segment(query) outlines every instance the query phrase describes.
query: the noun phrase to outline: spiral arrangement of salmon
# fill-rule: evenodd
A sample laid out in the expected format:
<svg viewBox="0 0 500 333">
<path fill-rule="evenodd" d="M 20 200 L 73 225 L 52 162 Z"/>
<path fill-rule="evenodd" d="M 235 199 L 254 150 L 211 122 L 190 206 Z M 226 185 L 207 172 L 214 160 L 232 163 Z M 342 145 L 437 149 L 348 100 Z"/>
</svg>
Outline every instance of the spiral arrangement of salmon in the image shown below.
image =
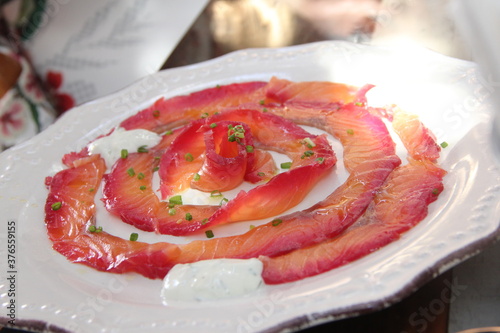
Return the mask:
<svg viewBox="0 0 500 333">
<path fill-rule="evenodd" d="M 432 134 L 416 117 L 396 108 L 382 109 L 368 106 L 365 95 L 372 85 L 359 88 L 333 82 L 293 82 L 273 77 L 269 82 L 247 82 L 214 87 L 183 96 L 160 100 L 120 123 L 124 130 L 145 129 L 162 135 L 162 141 L 154 147 L 129 154 L 110 167 L 99 154 L 90 154 L 87 148 L 64 156 L 65 169 L 46 179 L 48 190 L 45 224 L 54 249 L 73 262 L 81 263 L 99 270 L 116 273 L 135 272 L 150 278 L 163 278 L 174 265 L 216 258 L 258 258 L 264 263 L 263 278 L 269 284 L 289 282 L 325 272 L 364 256 L 395 240 L 427 216 L 428 204 L 436 200 L 443 189 L 442 180 L 446 172 L 437 165 L 440 149 Z M 172 235 L 186 235 L 222 224 L 257 219 L 268 219 L 267 223 L 259 225 L 240 235 L 192 241 L 184 245 L 165 242 L 149 243 L 119 238 L 95 227 L 95 194 L 102 188 L 104 206 L 109 212 L 141 230 Z M 335 166 L 337 158 L 325 135 L 313 135 L 298 125 L 314 126 L 332 135 L 343 144 L 343 162 L 349 175 L 346 181 L 326 195 L 323 200 L 304 210 L 280 215 L 298 204 Z M 220 205 L 187 205 L 178 200 L 180 192 L 190 187 L 209 193 L 217 193 L 238 187 L 243 181 L 255 184 L 253 188 Z M 396 154 L 395 144 L 385 123 L 390 122 L 408 151 L 408 162 L 404 164 Z M 290 159 L 286 171 L 279 173 L 268 149 L 282 153 Z M 153 188 L 153 177 L 157 171 L 161 188 Z"/>
</svg>

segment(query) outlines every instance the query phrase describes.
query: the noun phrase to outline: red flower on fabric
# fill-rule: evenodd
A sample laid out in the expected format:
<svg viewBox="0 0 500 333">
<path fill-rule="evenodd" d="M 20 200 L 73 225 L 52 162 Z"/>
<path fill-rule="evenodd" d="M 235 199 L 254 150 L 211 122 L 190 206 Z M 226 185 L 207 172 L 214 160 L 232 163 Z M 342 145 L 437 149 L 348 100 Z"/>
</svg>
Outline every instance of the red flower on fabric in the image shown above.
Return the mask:
<svg viewBox="0 0 500 333">
<path fill-rule="evenodd" d="M 58 90 L 61 86 L 63 81 L 63 77 L 62 73 L 58 72 L 50 71 L 46 73 L 46 82 L 49 86 L 51 88 L 55 90 Z"/>
<path fill-rule="evenodd" d="M 55 107 L 58 112 L 62 113 L 75 106 L 75 101 L 73 97 L 68 93 L 60 92 L 59 90 L 62 85 L 63 81 L 63 74 L 59 72 L 49 71 L 46 75 L 46 83 L 48 86 L 51 93 L 54 97 L 55 101 Z"/>
<path fill-rule="evenodd" d="M 18 130 L 23 127 L 24 122 L 22 113 L 23 109 L 22 105 L 18 103 L 14 103 L 10 109 L 3 113 L 0 117 L 0 123 L 2 134 L 6 137 L 11 136 L 13 131 Z"/>
<path fill-rule="evenodd" d="M 43 97 L 43 93 L 40 89 L 39 83 L 36 78 L 34 74 L 30 72 L 27 76 L 25 85 L 24 86 L 25 90 L 28 92 L 37 99 L 41 99 Z"/>
</svg>

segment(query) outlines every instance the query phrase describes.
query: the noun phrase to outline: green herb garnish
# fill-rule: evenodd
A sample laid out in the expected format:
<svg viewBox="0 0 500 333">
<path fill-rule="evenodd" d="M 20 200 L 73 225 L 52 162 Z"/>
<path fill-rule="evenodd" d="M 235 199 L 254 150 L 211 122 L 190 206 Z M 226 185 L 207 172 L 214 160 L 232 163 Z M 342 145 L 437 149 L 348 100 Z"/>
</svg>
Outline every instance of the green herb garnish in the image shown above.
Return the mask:
<svg viewBox="0 0 500 333">
<path fill-rule="evenodd" d="M 215 190 L 210 193 L 210 197 L 220 197 L 222 196 L 222 192 L 221 194 L 220 190 Z"/>
<path fill-rule="evenodd" d="M 137 152 L 142 153 L 146 153 L 150 150 L 148 150 L 146 145 L 145 145 L 138 147 Z"/>
<path fill-rule="evenodd" d="M 307 157 L 313 156 L 314 154 L 314 152 L 310 150 L 306 150 L 308 151 L 305 151 L 301 157 L 301 159 L 303 159 Z"/>
<path fill-rule="evenodd" d="M 292 162 L 283 162 L 285 163 L 281 163 L 280 166 L 283 169 L 290 169 L 292 165 Z"/>
<path fill-rule="evenodd" d="M 272 222 L 272 226 L 277 226 L 282 223 L 282 220 L 280 219 L 274 219 Z"/>
<path fill-rule="evenodd" d="M 62 205 L 62 202 L 56 202 L 51 205 L 51 209 L 55 211 L 60 209 Z"/>
<path fill-rule="evenodd" d="M 170 203 L 174 205 L 182 205 L 183 202 L 182 199 L 181 195 L 176 195 L 169 198 L 169 203 Z"/>
</svg>

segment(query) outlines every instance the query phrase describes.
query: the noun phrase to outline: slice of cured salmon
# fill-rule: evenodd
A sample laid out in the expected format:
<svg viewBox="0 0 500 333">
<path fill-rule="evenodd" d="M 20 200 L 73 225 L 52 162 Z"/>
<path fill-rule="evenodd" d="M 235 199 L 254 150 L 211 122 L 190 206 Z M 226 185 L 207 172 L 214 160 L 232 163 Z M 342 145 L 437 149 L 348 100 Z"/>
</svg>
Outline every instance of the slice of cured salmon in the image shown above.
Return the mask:
<svg viewBox="0 0 500 333">
<path fill-rule="evenodd" d="M 400 136 L 405 146 L 409 147 L 409 163 L 395 169 L 384 184 L 377 192 L 373 201 L 360 219 L 339 236 L 325 242 L 319 243 L 312 246 L 300 249 L 285 255 L 272 258 L 268 257 L 259 257 L 264 264 L 263 277 L 266 283 L 273 284 L 293 281 L 321 273 L 346 264 L 367 255 L 388 244 L 400 238 L 403 233 L 407 231 L 426 217 L 429 204 L 435 201 L 443 189 L 442 180 L 446 173 L 443 169 L 439 168 L 434 162 L 437 157 L 435 151 L 436 143 L 431 139 L 431 135 L 415 116 L 399 111 L 393 124 L 396 131 Z M 410 120 L 410 125 L 400 120 L 405 118 Z M 419 160 L 414 159 L 415 155 Z"/>
<path fill-rule="evenodd" d="M 128 118 L 119 125 L 127 130 L 141 128 L 160 133 L 188 123 L 189 122 L 211 115 L 227 107 L 236 106 L 244 103 L 257 102 L 264 98 L 264 88 L 268 82 L 255 81 L 251 82 L 237 83 L 210 88 L 195 92 L 188 95 L 178 96 L 167 99 L 163 97 L 159 99 L 149 107 Z"/>
<path fill-rule="evenodd" d="M 242 191 L 208 219 L 206 227 L 224 223 L 260 219 L 280 214 L 299 203 L 316 184 L 336 164 L 336 157 L 326 137 L 313 135 L 298 126 L 292 122 L 272 114 L 264 113 L 251 109 L 229 110 L 208 118 L 208 122 L 236 121 L 246 124 L 250 129 L 255 147 L 269 149 L 286 154 L 291 160 L 290 169 L 275 176 L 267 182 L 259 185 L 247 192 Z M 306 139 L 315 146 L 310 148 L 305 143 Z"/>
<path fill-rule="evenodd" d="M 263 276 L 265 283 L 272 284 L 290 282 L 325 272 L 337 267 L 344 265 L 369 254 L 386 245 L 400 238 L 402 234 L 419 222 L 427 215 L 427 208 L 430 203 L 436 200 L 443 188 L 442 183 L 443 171 L 430 162 L 413 160 L 408 164 L 397 168 L 391 175 L 384 186 L 376 195 L 373 202 L 359 221 L 337 237 L 327 241 L 308 247 L 300 249 L 285 255 L 272 258 L 263 256 L 259 258 L 264 264 Z"/>
<path fill-rule="evenodd" d="M 105 162 L 97 155 L 94 156 L 84 157 L 73 163 L 73 167 L 60 171 L 54 177 L 49 177 L 46 181 L 49 191 L 45 206 L 45 219 L 49 238 L 54 242 L 74 238 L 88 225 L 94 222 L 95 212 L 94 198 L 100 186 L 100 183 L 105 170 Z"/>
<path fill-rule="evenodd" d="M 103 201 L 108 211 L 118 216 L 125 222 L 145 231 L 154 231 L 160 233 L 166 233 L 179 236 L 201 228 L 203 220 L 209 217 L 217 210 L 219 206 L 203 205 L 183 205 L 169 206 L 169 202 L 161 202 L 152 186 L 153 173 L 158 162 L 153 152 L 129 154 L 127 158 L 118 160 L 110 173 L 104 176 Z"/>
</svg>

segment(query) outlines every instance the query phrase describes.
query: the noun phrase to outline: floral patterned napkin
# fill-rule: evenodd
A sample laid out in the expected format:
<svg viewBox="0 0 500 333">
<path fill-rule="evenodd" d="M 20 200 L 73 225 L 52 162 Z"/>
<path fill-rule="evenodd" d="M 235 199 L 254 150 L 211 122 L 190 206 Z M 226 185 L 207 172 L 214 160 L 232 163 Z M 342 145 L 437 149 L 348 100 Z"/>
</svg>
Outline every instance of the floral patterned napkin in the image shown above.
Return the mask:
<svg viewBox="0 0 500 333">
<path fill-rule="evenodd" d="M 47 127 L 55 120 L 56 114 L 48 95 L 42 88 L 32 66 L 22 50 L 19 35 L 12 30 L 3 18 L 0 11 L 0 74 L 0 84 L 3 88 L 0 92 L 0 152 L 14 145 L 27 140 Z"/>
</svg>

